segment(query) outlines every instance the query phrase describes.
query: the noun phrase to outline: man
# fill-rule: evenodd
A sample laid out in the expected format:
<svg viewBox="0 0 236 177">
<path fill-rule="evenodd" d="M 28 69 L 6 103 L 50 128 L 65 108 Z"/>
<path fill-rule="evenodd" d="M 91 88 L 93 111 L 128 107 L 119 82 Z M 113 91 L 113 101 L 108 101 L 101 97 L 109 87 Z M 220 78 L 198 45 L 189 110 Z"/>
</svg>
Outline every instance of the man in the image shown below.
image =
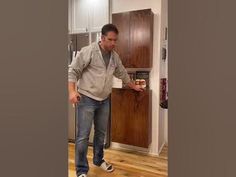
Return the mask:
<svg viewBox="0 0 236 177">
<path fill-rule="evenodd" d="M 81 49 L 80 51 L 69 67 L 69 98 L 72 104 L 78 103 L 77 109 L 78 109 L 78 122 L 77 126 L 78 130 L 75 146 L 75 157 L 76 173 L 78 177 L 86 177 L 89 170 L 87 154 L 89 135 L 93 120 L 95 130 L 94 134 L 93 149 L 93 161 L 94 165 L 101 167 L 104 171 L 111 172 L 114 170 L 113 166 L 103 159 L 104 153 L 103 149 L 104 147 L 104 141 L 109 115 L 109 96 L 111 92 L 113 75 L 120 79 L 131 88 L 137 91 L 142 91 L 141 87 L 136 85 L 131 82 L 129 76 L 118 55 L 114 50 L 118 36 L 118 29 L 112 24 L 103 25 L 101 40 L 99 43 L 94 43 Z M 78 92 L 76 89 L 76 84 L 79 79 Z"/>
</svg>

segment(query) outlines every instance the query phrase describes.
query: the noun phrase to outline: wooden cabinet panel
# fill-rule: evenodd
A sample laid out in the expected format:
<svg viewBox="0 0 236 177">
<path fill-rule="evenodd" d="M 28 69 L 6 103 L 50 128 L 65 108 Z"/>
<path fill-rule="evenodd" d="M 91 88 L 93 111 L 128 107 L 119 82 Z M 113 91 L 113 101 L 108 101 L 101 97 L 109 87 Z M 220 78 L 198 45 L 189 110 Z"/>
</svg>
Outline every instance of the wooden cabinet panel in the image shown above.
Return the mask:
<svg viewBox="0 0 236 177">
<path fill-rule="evenodd" d="M 152 10 L 143 10 L 139 11 L 136 11 L 130 12 L 130 67 L 133 68 L 148 68 L 152 66 L 152 60 L 153 50 L 152 52 L 153 44 L 153 15 L 151 11 Z"/>
<path fill-rule="evenodd" d="M 148 148 L 151 141 L 151 90 L 146 90 L 142 92 L 138 92 L 128 89 L 113 89 L 111 98 L 112 102 L 112 106 L 111 110 L 112 116 L 112 142 L 116 142 L 135 146 Z"/>
<path fill-rule="evenodd" d="M 129 19 L 130 17 L 129 12 L 127 12 L 125 13 L 113 14 L 112 17 L 112 23 L 116 25 L 117 26 L 119 31 L 119 35 L 116 48 L 115 50 L 116 50 L 120 57 L 124 66 L 126 67 L 129 66 L 129 30 Z"/>
<path fill-rule="evenodd" d="M 152 68 L 153 42 L 153 14 L 150 8 L 144 10 L 140 10 L 121 13 L 113 14 L 112 17 L 112 23 L 115 24 L 120 32 L 119 35 L 119 41 L 118 39 L 116 50 L 120 56 L 123 64 L 127 68 Z"/>
</svg>

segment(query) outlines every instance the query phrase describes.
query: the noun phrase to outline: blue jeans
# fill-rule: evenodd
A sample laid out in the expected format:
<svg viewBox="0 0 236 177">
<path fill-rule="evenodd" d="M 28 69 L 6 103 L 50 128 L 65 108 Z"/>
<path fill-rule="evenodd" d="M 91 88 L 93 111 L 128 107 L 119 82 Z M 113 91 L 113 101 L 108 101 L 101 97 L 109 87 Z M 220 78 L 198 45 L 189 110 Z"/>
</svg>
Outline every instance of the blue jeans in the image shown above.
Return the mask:
<svg viewBox="0 0 236 177">
<path fill-rule="evenodd" d="M 90 98 L 84 95 L 81 95 L 81 98 L 79 103 L 78 104 L 77 125 L 77 129 L 78 129 L 76 138 L 75 147 L 75 163 L 76 171 L 77 175 L 88 172 L 89 168 L 87 157 L 88 144 L 90 131 L 92 126 L 93 120 L 94 122 L 94 129 L 93 152 L 93 163 L 98 166 L 100 166 L 102 162 L 104 154 L 103 147 L 104 149 L 104 141 L 108 123 L 110 107 L 110 102 L 109 98 L 106 99 L 102 101 L 98 101 Z"/>
</svg>

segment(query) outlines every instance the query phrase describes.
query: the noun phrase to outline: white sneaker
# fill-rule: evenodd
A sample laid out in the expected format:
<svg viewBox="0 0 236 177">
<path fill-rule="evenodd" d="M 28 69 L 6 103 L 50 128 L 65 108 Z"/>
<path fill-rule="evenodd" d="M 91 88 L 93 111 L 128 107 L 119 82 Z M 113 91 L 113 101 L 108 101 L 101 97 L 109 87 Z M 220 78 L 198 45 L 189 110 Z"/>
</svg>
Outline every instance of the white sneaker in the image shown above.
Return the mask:
<svg viewBox="0 0 236 177">
<path fill-rule="evenodd" d="M 82 174 L 77 177 L 87 177 L 87 175 L 86 174 Z"/>
<path fill-rule="evenodd" d="M 104 160 L 103 159 L 103 163 L 100 165 L 100 169 L 101 168 L 107 172 L 111 172 L 115 170 L 114 169 L 113 166 Z"/>
</svg>

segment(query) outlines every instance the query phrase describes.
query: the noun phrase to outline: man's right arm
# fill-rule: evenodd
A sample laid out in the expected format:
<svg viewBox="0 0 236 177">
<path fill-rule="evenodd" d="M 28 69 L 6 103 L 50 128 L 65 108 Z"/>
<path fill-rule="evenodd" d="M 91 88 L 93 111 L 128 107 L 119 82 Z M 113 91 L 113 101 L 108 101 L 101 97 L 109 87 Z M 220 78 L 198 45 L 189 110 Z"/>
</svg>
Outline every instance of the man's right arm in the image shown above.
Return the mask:
<svg viewBox="0 0 236 177">
<path fill-rule="evenodd" d="M 73 60 L 71 64 L 69 65 L 68 72 L 68 82 L 69 100 L 72 101 L 70 102 L 74 104 L 78 102 L 78 98 L 80 97 L 79 93 L 77 92 L 76 85 L 77 81 L 82 77 L 82 72 L 85 67 L 89 64 L 90 60 L 90 53 L 91 53 L 88 48 L 85 48 L 81 50 Z"/>
</svg>

